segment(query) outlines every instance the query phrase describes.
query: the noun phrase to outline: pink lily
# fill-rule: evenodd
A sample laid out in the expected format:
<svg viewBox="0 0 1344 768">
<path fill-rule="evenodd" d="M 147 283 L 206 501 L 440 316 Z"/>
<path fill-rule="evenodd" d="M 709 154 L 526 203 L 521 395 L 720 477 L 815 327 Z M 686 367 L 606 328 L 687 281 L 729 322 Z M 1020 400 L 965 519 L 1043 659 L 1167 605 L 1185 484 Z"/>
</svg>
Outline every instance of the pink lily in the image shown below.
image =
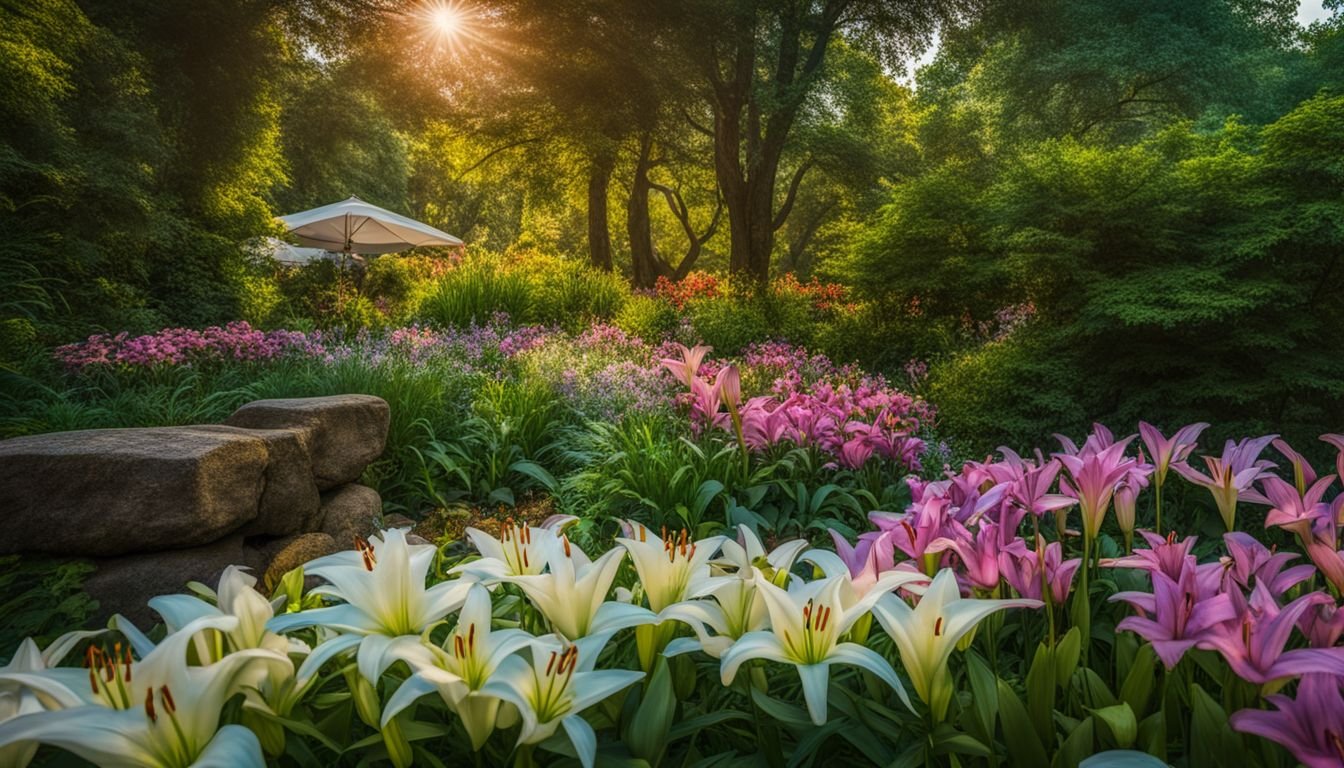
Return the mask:
<svg viewBox="0 0 1344 768">
<path fill-rule="evenodd" d="M 1042 599 L 1043 586 L 1041 553 L 1028 548 L 1023 540 L 1018 539 L 998 554 L 1000 572 L 1004 580 L 1023 598 Z M 1044 547 L 1044 581 L 1050 586 L 1052 605 L 1062 605 L 1067 598 L 1072 586 L 1073 579 L 1082 562 L 1078 557 L 1063 562 L 1061 544 L 1055 540 Z"/>
<path fill-rule="evenodd" d="M 982 523 L 973 534 L 961 524 L 952 522 L 952 536 L 939 537 L 930 546 L 930 551 L 953 551 L 961 561 L 962 571 L 973 587 L 986 592 L 996 589 L 1000 585 L 1001 575 L 999 560 L 1000 549 L 998 525 L 988 522 Z"/>
<path fill-rule="evenodd" d="M 1307 674 L 1298 686 L 1296 700 L 1279 693 L 1266 698 L 1275 707 L 1275 711 L 1244 709 L 1230 715 L 1229 722 L 1234 730 L 1260 736 L 1283 745 L 1307 768 L 1336 768 L 1344 763 L 1344 695 L 1340 695 L 1340 679 L 1330 674 Z"/>
<path fill-rule="evenodd" d="M 1303 542 L 1310 538 L 1313 526 L 1320 517 L 1329 514 L 1329 506 L 1320 501 L 1335 478 L 1333 474 L 1318 479 L 1304 491 L 1274 475 L 1267 475 L 1261 479 L 1261 488 L 1265 499 L 1271 507 L 1266 519 L 1266 527 L 1278 526 L 1295 533 Z M 1307 466 L 1308 476 L 1314 475 Z"/>
<path fill-rule="evenodd" d="M 1157 486 L 1161 487 L 1165 481 L 1169 469 L 1175 464 L 1183 463 L 1196 447 L 1198 436 L 1211 425 L 1202 422 L 1191 424 L 1179 429 L 1169 438 L 1164 437 L 1158 429 L 1149 423 L 1140 421 L 1139 432 L 1143 443 L 1152 457 L 1154 466 L 1154 479 Z"/>
<path fill-rule="evenodd" d="M 1067 494 L 1077 498 L 1082 513 L 1085 542 L 1089 542 L 1097 536 L 1118 482 L 1137 465 L 1133 459 L 1125 459 L 1123 454 L 1131 437 L 1096 452 L 1083 451 L 1077 455 L 1055 454 L 1070 475 L 1070 480 L 1061 480 L 1061 487 Z"/>
<path fill-rule="evenodd" d="M 1149 549 L 1136 549 L 1128 556 L 1111 559 L 1103 559 L 1100 564 L 1103 567 L 1118 568 L 1131 568 L 1161 573 L 1178 582 L 1188 570 L 1197 568 L 1197 560 L 1192 551 L 1199 537 L 1193 536 L 1180 540 L 1174 531 L 1163 537 L 1145 530 L 1139 532 L 1149 545 Z"/>
<path fill-rule="evenodd" d="M 1273 447 L 1290 462 L 1294 471 L 1294 484 L 1299 494 L 1305 494 L 1307 489 L 1315 482 L 1317 476 L 1313 468 L 1303 455 L 1294 450 L 1287 442 L 1281 439 L 1277 439 L 1272 442 Z"/>
<path fill-rule="evenodd" d="M 1336 459 L 1336 473 L 1338 477 L 1344 478 L 1344 434 L 1327 434 L 1320 437 L 1322 441 L 1326 442 L 1335 447 L 1338 452 Z"/>
<path fill-rule="evenodd" d="M 704 358 L 708 352 L 712 351 L 712 347 L 700 345 L 691 348 L 678 344 L 676 345 L 682 356 L 682 360 L 670 359 L 663 359 L 659 361 L 669 370 L 684 384 L 690 387 L 698 372 Z"/>
<path fill-rule="evenodd" d="M 1189 482 L 1205 487 L 1211 492 L 1227 530 L 1235 530 L 1236 503 L 1241 500 L 1257 503 L 1266 503 L 1266 499 L 1253 489 L 1254 482 L 1265 474 L 1266 468 L 1274 466 L 1271 462 L 1259 459 L 1259 454 L 1276 436 L 1272 435 L 1254 439 L 1246 439 L 1239 442 L 1227 440 L 1220 458 L 1203 456 L 1209 474 L 1205 475 L 1186 464 L 1174 465 L 1174 469 Z"/>
</svg>

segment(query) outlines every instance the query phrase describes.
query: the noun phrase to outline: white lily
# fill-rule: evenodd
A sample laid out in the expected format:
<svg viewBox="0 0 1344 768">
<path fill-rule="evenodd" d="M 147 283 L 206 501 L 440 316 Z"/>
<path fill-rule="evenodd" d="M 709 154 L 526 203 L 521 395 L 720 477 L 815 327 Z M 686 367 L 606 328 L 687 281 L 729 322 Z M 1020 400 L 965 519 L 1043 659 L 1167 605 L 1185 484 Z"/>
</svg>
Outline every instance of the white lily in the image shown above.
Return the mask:
<svg viewBox="0 0 1344 768">
<path fill-rule="evenodd" d="M 522 724 L 518 745 L 535 744 L 549 738 L 563 725 L 585 768 L 592 768 L 596 750 L 596 734 L 580 712 L 644 678 L 643 673 L 626 670 L 593 670 L 597 658 L 611 633 L 602 633 L 588 636 L 571 644 L 558 645 L 541 638 L 531 644 L 531 660 L 519 655 L 510 656 L 503 661 L 482 692 L 513 704 L 521 714 Z"/>
<path fill-rule="evenodd" d="M 616 548 L 608 551 L 595 561 L 562 535 L 548 542 L 546 560 L 550 571 L 544 574 L 516 576 L 506 579 L 521 588 L 535 607 L 547 618 L 553 630 L 569 641 L 574 641 L 591 634 L 606 633 L 629 627 L 657 622 L 655 615 L 640 606 L 606 600 L 626 550 Z"/>
<path fill-rule="evenodd" d="M 502 524 L 498 538 L 473 527 L 468 527 L 465 533 L 480 554 L 479 559 L 454 567 L 451 572 L 464 578 L 491 584 L 516 576 L 536 575 L 542 573 L 546 565 L 548 546 L 557 536 L 557 532 L 572 522 L 572 517 L 554 516 L 546 522 L 555 527 L 539 527 L 516 523 L 510 518 Z"/>
<path fill-rule="evenodd" d="M 725 540 L 721 547 L 721 558 L 713 563 L 720 573 L 736 573 L 750 579 L 753 567 L 775 571 L 789 571 L 798 557 L 808 546 L 808 542 L 803 539 L 791 540 L 780 544 L 768 552 L 757 535 L 747 525 L 739 525 L 737 540 Z"/>
<path fill-rule="evenodd" d="M 130 650 L 117 647 L 112 654 L 92 647 L 87 654 L 88 669 L 56 668 L 43 671 L 0 674 L 0 684 L 19 684 L 62 709 L 22 715 L 0 724 L 0 747 L 23 742 L 36 742 L 58 747 L 105 768 L 264 767 L 259 741 L 250 730 L 234 724 L 219 728 L 220 713 L 227 701 L 241 690 L 240 680 L 251 664 L 273 662 L 278 654 L 258 649 L 239 651 L 207 666 L 188 666 L 186 653 L 195 636 L 204 631 L 232 632 L 238 628 L 238 618 L 226 616 L 201 618 L 168 637 L 140 661 L 132 661 Z"/>
<path fill-rule="evenodd" d="M 941 721 L 946 714 L 953 692 L 953 686 L 947 662 L 960 640 L 993 612 L 1012 607 L 1034 608 L 1043 605 L 1040 601 L 1028 599 L 1004 599 L 996 600 L 963 598 L 952 569 L 942 569 L 913 608 L 896 595 L 884 595 L 872 611 L 897 646 L 901 660 L 919 696 L 930 708 L 936 721 Z"/>
<path fill-rule="evenodd" d="M 305 566 L 305 573 L 325 579 L 328 583 L 311 592 L 341 599 L 343 604 L 286 614 L 271 619 L 266 626 L 269 630 L 282 633 L 303 627 L 322 626 L 341 633 L 312 652 L 322 660 L 356 647 L 359 672 L 373 685 L 392 662 L 418 652 L 428 658 L 428 653 L 419 642 L 423 630 L 460 608 L 471 582 L 447 581 L 426 589 L 426 578 L 437 551 L 432 545 L 409 545 L 402 529 L 391 529 L 368 542 L 360 541 L 357 552 L 344 552 L 317 559 Z"/>
<path fill-rule="evenodd" d="M 915 573 L 893 572 L 884 576 L 873 590 L 857 601 L 845 601 L 846 577 L 833 577 L 809 582 L 795 581 L 786 591 L 760 576 L 757 581 L 757 593 L 764 601 L 769 612 L 771 630 L 750 632 L 740 638 L 721 657 L 721 675 L 724 686 L 731 684 L 741 664 L 750 659 L 761 658 L 797 666 L 805 699 L 813 722 L 820 725 L 826 722 L 829 666 L 837 663 L 857 666 L 869 670 L 891 686 L 909 707 L 910 702 L 902 684 L 889 663 L 875 652 L 857 643 L 840 641 L 854 623 L 868 613 L 885 593 L 923 577 Z"/>
<path fill-rule="evenodd" d="M 89 637 L 101 634 L 103 630 L 69 632 L 58 638 L 43 652 L 31 638 L 24 639 L 6 666 L 0 667 L 0 676 L 12 673 L 27 673 L 40 672 L 61 662 L 75 645 Z M 47 708 L 41 698 L 30 689 L 17 683 L 0 681 L 0 723 L 18 716 L 42 711 Z M 38 745 L 33 742 L 17 742 L 0 748 L 0 765 L 24 768 L 33 758 Z"/>
<path fill-rule="evenodd" d="M 806 540 L 795 540 L 784 543 L 767 553 L 760 539 L 746 525 L 739 525 L 737 540 L 728 539 L 721 542 L 721 557 L 711 562 L 711 576 L 705 577 L 696 573 L 686 591 L 688 599 L 668 607 L 660 613 L 660 618 L 678 620 L 690 626 L 696 632 L 696 638 L 678 638 L 671 641 L 664 652 L 667 657 L 700 650 L 714 658 L 719 658 L 740 638 L 750 632 L 769 628 L 769 615 L 765 602 L 756 594 L 756 584 L 766 569 L 777 584 L 786 584 L 794 578 L 789 572 L 807 545 Z"/>
<path fill-rule="evenodd" d="M 392 718 L 424 696 L 435 693 L 458 715 L 471 738 L 473 749 L 479 750 L 494 730 L 500 717 L 501 699 L 481 692 L 503 661 L 534 641 L 534 637 L 519 629 L 492 630 L 492 605 L 487 587 L 477 584 L 469 590 L 454 632 L 447 638 L 444 648 L 431 646 L 432 662 L 428 664 L 417 654 L 406 659 L 415 672 L 394 693 L 384 708 L 381 724 L 385 727 Z"/>
<path fill-rule="evenodd" d="M 714 658 L 719 658 L 740 638 L 749 632 L 767 629 L 769 625 L 769 615 L 765 602 L 757 596 L 755 578 L 748 579 L 732 577 L 712 577 L 692 593 L 703 598 L 687 600 L 667 607 L 660 614 L 661 618 L 680 621 L 691 627 L 697 633 L 695 638 L 684 637 L 671 640 L 663 654 L 669 656 L 700 650 Z"/>
<path fill-rule="evenodd" d="M 651 533 L 641 524 L 629 524 L 630 537 L 615 539 L 628 552 L 635 567 L 652 611 L 659 614 L 666 608 L 687 598 L 689 587 L 710 577 L 710 562 L 727 538 L 718 536 L 691 543 L 686 529 L 668 539 L 665 527 L 661 537 Z"/>
</svg>

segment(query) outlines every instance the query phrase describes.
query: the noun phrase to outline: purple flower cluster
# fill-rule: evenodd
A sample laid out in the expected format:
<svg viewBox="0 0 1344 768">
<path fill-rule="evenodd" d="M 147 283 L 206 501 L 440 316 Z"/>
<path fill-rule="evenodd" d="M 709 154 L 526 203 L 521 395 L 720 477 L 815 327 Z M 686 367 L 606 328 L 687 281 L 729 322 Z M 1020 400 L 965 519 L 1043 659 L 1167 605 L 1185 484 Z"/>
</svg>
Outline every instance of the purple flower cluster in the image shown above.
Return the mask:
<svg viewBox="0 0 1344 768">
<path fill-rule="evenodd" d="M 583 374 L 570 367 L 563 372 L 557 386 L 558 393 L 578 412 L 586 418 L 615 422 L 626 416 L 649 414 L 667 410 L 673 400 L 672 385 L 659 367 L 644 365 L 628 360 L 621 360 Z"/>
<path fill-rule="evenodd" d="M 308 335 L 301 332 L 284 330 L 264 331 L 252 328 L 248 323 L 240 321 L 199 330 L 169 327 L 156 333 L 132 337 L 127 333 L 93 335 L 84 341 L 62 346 L 55 350 L 54 357 L 69 370 L 76 372 L 99 366 L 116 366 L 147 368 L 164 365 L 194 365 L 206 362 L 224 361 L 245 362 L 274 360 L 290 355 L 322 356 L 326 354 L 320 334 Z"/>
</svg>

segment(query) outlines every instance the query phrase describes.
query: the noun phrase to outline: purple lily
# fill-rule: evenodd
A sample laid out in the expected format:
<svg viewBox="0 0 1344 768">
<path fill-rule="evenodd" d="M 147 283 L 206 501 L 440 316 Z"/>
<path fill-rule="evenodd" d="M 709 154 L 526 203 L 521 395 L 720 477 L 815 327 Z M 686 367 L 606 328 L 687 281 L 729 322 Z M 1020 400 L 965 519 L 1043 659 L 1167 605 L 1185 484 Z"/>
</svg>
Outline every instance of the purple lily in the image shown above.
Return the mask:
<svg viewBox="0 0 1344 768">
<path fill-rule="evenodd" d="M 1266 519 L 1266 527 L 1277 526 L 1293 532 L 1303 541 L 1309 540 L 1316 521 L 1329 513 L 1329 506 L 1320 500 L 1334 480 L 1334 475 L 1328 475 L 1315 481 L 1304 491 L 1274 475 L 1266 475 L 1261 481 L 1261 488 L 1265 499 L 1271 507 Z M 1308 476 L 1315 478 L 1307 467 Z"/>
<path fill-rule="evenodd" d="M 1216 628 L 1236 618 L 1237 612 L 1230 596 L 1226 594 L 1202 595 L 1193 569 L 1187 569 L 1179 580 L 1174 580 L 1161 571 L 1151 572 L 1153 592 L 1120 592 L 1109 600 L 1127 602 L 1141 613 L 1124 618 L 1116 627 L 1118 631 L 1131 631 L 1149 641 L 1167 669 L 1173 669 L 1187 651 L 1199 643 L 1212 637 Z"/>
<path fill-rule="evenodd" d="M 1316 648 L 1330 648 L 1335 646 L 1344 633 L 1344 611 L 1332 601 L 1323 601 L 1315 604 L 1299 618 L 1298 628 L 1307 639 L 1310 646 Z"/>
<path fill-rule="evenodd" d="M 1337 768 L 1344 763 L 1344 697 L 1341 693 L 1339 678 L 1328 674 L 1309 674 L 1303 677 L 1298 687 L 1296 700 L 1280 694 L 1271 695 L 1266 699 L 1276 707 L 1275 711 L 1244 709 L 1230 715 L 1229 722 L 1233 729 L 1262 737 L 1283 745 L 1307 768 Z"/>
<path fill-rule="evenodd" d="M 1284 678 L 1295 677 L 1312 672 L 1326 671 L 1336 675 L 1344 675 L 1344 648 L 1310 648 L 1285 650 L 1293 630 L 1302 614 L 1315 604 L 1332 601 L 1325 593 L 1316 592 L 1305 595 L 1280 608 L 1266 584 L 1258 583 L 1238 623 L 1231 621 L 1221 624 L 1200 646 L 1219 651 L 1235 673 L 1244 680 L 1262 685 Z"/>
<path fill-rule="evenodd" d="M 1247 590 L 1259 583 L 1267 583 L 1271 594 L 1283 594 L 1293 587 L 1311 577 L 1316 569 L 1307 563 L 1287 568 L 1288 562 L 1300 556 L 1294 553 L 1274 552 L 1249 534 L 1242 532 L 1231 532 L 1224 535 L 1224 541 L 1229 553 L 1222 561 L 1224 572 L 1223 589 L 1239 588 Z"/>
<path fill-rule="evenodd" d="M 1277 435 L 1271 435 L 1253 439 L 1245 439 L 1240 442 L 1227 441 L 1219 458 L 1203 456 L 1209 474 L 1205 475 L 1186 464 L 1173 465 L 1174 469 L 1189 482 L 1205 487 L 1210 491 L 1228 531 L 1235 530 L 1236 503 L 1241 500 L 1257 503 L 1267 503 L 1266 499 L 1253 489 L 1254 484 L 1273 463 L 1257 457 Z"/>
</svg>

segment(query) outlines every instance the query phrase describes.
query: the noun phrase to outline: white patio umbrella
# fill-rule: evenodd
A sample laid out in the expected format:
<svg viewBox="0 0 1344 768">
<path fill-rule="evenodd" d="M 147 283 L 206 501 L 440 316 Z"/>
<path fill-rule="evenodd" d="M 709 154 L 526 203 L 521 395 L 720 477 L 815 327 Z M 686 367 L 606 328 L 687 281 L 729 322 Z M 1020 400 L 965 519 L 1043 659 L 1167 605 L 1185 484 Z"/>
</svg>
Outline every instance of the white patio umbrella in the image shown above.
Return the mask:
<svg viewBox="0 0 1344 768">
<path fill-rule="evenodd" d="M 278 218 L 301 245 L 347 254 L 383 254 L 419 246 L 463 246 L 463 240 L 428 225 L 368 203 L 353 196 L 347 200 Z"/>
</svg>

